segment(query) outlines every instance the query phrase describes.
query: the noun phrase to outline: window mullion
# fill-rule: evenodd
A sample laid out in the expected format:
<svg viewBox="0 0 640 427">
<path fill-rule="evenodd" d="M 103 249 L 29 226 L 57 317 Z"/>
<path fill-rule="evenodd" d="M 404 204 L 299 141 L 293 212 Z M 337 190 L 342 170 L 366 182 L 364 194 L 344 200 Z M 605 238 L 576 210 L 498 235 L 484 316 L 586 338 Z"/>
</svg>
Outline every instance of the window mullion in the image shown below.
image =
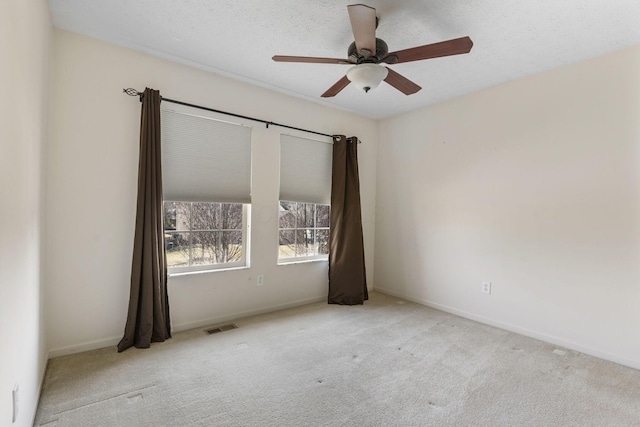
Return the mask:
<svg viewBox="0 0 640 427">
<path fill-rule="evenodd" d="M 293 231 L 294 239 L 294 257 L 298 257 L 297 233 L 297 226 L 298 208 L 298 204 L 296 201 L 294 204 L 294 233 Z"/>
<path fill-rule="evenodd" d="M 317 229 L 317 214 L 318 206 L 314 204 L 314 208 L 313 229 L 313 237 L 314 246 L 313 256 L 318 255 L 318 250 Z"/>
<path fill-rule="evenodd" d="M 189 266 L 193 266 L 193 225 L 192 227 L 193 219 L 193 203 L 189 201 L 189 228 L 188 226 L 189 232 Z"/>
<path fill-rule="evenodd" d="M 224 248 L 222 246 L 222 237 L 223 233 L 220 230 L 224 229 L 225 223 L 222 214 L 222 203 L 218 203 L 217 207 L 219 220 L 220 218 L 219 226 L 216 233 L 217 235 L 217 242 L 216 261 L 221 263 L 220 256 L 223 252 Z"/>
</svg>

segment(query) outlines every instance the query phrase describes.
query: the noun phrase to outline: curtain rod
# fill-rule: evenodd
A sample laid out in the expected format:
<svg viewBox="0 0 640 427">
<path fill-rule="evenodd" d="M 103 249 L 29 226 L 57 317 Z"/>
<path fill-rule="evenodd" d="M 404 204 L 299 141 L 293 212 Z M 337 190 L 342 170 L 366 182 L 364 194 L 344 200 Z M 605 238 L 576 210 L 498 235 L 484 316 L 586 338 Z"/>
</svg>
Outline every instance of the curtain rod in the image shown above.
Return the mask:
<svg viewBox="0 0 640 427">
<path fill-rule="evenodd" d="M 258 122 L 264 123 L 267 128 L 271 125 L 304 132 L 329 137 L 333 139 L 336 135 L 332 135 L 310 130 L 305 129 L 282 124 L 257 118 L 224 111 L 198 105 L 167 98 L 161 96 L 161 101 L 163 101 L 200 109 L 208 111 L 245 119 Z M 141 103 L 143 98 L 144 93 L 132 88 L 127 88 L 122 91 L 130 96 L 139 96 Z M 351 140 L 351 138 L 347 138 L 347 140 Z M 360 139 L 357 143 L 361 143 Z"/>
</svg>

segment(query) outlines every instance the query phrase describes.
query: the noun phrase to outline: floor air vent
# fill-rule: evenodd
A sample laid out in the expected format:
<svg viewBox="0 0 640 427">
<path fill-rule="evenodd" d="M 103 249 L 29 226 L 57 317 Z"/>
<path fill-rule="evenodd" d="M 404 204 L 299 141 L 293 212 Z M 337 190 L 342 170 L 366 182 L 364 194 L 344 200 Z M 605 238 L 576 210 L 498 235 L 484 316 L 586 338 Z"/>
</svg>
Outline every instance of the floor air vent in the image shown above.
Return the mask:
<svg viewBox="0 0 640 427">
<path fill-rule="evenodd" d="M 213 334 L 217 333 L 234 329 L 238 328 L 235 324 L 231 323 L 227 324 L 225 324 L 220 326 L 205 330 L 206 334 Z"/>
</svg>

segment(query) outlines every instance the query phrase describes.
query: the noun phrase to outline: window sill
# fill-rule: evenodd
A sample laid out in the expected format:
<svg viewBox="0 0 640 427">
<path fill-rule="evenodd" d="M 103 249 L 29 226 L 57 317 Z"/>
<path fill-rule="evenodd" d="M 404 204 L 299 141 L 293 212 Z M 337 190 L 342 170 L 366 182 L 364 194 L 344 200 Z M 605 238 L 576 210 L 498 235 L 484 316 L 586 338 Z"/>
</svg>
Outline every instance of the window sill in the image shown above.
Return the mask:
<svg viewBox="0 0 640 427">
<path fill-rule="evenodd" d="M 328 263 L 328 258 L 317 258 L 315 259 L 310 259 L 294 260 L 296 259 L 278 261 L 277 265 L 280 266 L 299 264 L 311 263 L 320 262 L 324 262 Z"/>
<path fill-rule="evenodd" d="M 212 273 L 219 272 L 225 272 L 232 271 L 249 269 L 249 266 L 239 266 L 237 267 L 219 268 L 188 271 L 172 272 L 168 272 L 168 277 L 176 277 L 192 275 Z"/>
</svg>

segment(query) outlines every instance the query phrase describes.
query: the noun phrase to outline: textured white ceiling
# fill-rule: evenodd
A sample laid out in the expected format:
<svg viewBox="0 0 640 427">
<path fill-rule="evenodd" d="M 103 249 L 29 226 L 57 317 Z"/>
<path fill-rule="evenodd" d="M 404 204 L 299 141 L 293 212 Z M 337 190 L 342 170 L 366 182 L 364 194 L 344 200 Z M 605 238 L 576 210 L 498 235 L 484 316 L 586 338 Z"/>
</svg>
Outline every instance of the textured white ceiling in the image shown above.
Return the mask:
<svg viewBox="0 0 640 427">
<path fill-rule="evenodd" d="M 364 0 L 365 4 L 376 8 L 380 21 L 376 36 L 385 40 L 392 51 L 469 35 L 475 45 L 469 54 L 394 65 L 393 69 L 424 88 L 414 95 L 406 96 L 384 83 L 367 94 L 350 85 L 334 98 L 323 99 L 319 96 L 345 74 L 349 65 L 277 63 L 270 60 L 274 54 L 347 58 L 347 47 L 353 40 L 346 6 L 357 2 L 333 0 L 73 0 L 49 0 L 55 27 L 86 35 L 235 78 L 286 93 L 374 118 L 388 117 L 501 83 L 640 43 L 640 0 L 492 0 L 476 1 L 408 0 L 400 1 Z"/>
</svg>

